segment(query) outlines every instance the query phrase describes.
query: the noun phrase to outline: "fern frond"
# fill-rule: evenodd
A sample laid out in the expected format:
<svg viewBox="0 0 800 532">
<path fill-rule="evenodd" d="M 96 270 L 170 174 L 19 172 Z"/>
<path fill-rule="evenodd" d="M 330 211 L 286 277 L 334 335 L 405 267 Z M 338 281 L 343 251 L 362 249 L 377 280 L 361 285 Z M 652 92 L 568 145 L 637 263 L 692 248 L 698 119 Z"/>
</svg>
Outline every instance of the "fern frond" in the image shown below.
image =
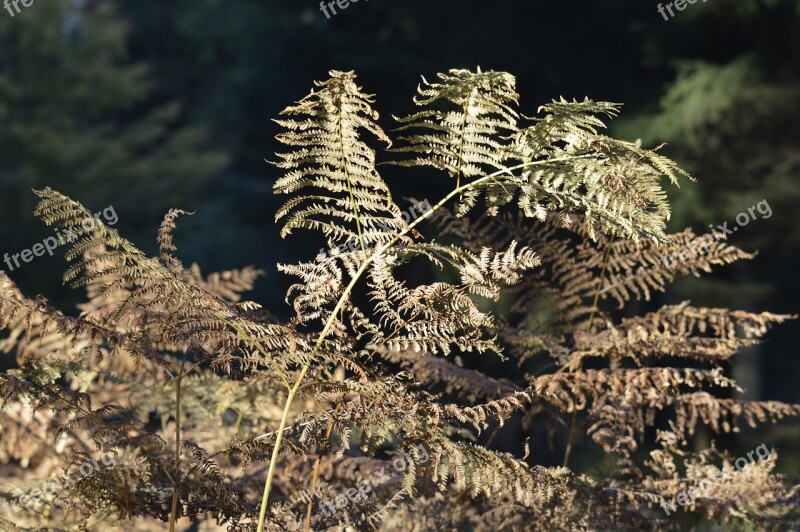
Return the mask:
<svg viewBox="0 0 800 532">
<path fill-rule="evenodd" d="M 392 150 L 399 153 L 410 153 L 416 156 L 412 159 L 392 162 L 401 166 L 430 166 L 445 171 L 456 180 L 456 189 L 460 186 L 462 178 L 468 179 L 478 177 L 503 168 L 503 162 L 509 158 L 509 139 L 516 130 L 518 114 L 514 107 L 518 102 L 514 77 L 508 73 L 491 71 L 484 72 L 460 69 L 438 74 L 439 83 L 428 83 L 424 78 L 414 102 L 426 110 L 396 120 L 401 124 L 397 131 L 420 130 L 415 134 L 399 138 L 405 145 Z"/>
<path fill-rule="evenodd" d="M 98 222 L 87 232 L 92 246 L 77 242 L 67 253 L 68 260 L 82 258 L 67 271 L 64 278 L 77 287 L 100 283 L 105 297 L 121 297 L 110 320 L 119 326 L 144 311 L 159 316 L 160 324 L 149 332 L 157 347 L 165 349 L 174 348 L 176 342 L 184 342 L 185 346 L 206 347 L 206 351 L 215 353 L 213 364 L 230 371 L 234 364 L 250 368 L 266 363 L 283 376 L 284 372 L 278 365 L 278 355 L 286 351 L 293 352 L 294 335 L 288 327 L 252 321 L 251 315 L 196 286 L 170 254 L 165 263 L 149 258 L 116 231 Z M 58 223 L 66 229 L 92 217 L 90 212 L 77 202 L 49 188 L 36 193 L 42 198 L 35 212 L 48 224 Z M 179 211 L 172 211 L 163 224 L 159 237 L 166 252 L 171 249 L 171 229 Z M 140 347 L 136 351 L 153 357 L 157 349 Z M 291 361 L 287 359 L 279 362 L 284 367 Z"/>
<path fill-rule="evenodd" d="M 180 215 L 193 215 L 193 213 L 177 209 L 170 209 L 164 219 L 158 232 L 157 240 L 159 247 L 162 262 L 174 273 L 182 272 L 183 266 L 177 258 L 170 254 L 170 251 L 176 251 L 177 249 L 173 242 L 173 233 L 177 226 L 175 222 Z"/>
<path fill-rule="evenodd" d="M 406 227 L 386 185 L 375 168 L 375 152 L 361 138 L 362 130 L 391 145 L 390 140 L 376 122 L 378 115 L 371 107 L 372 97 L 360 91 L 353 72 L 331 71 L 329 80 L 316 83 L 318 89 L 281 113 L 288 118 L 275 121 L 289 131 L 276 136 L 279 141 L 291 147 L 293 151 L 281 154 L 277 167 L 289 171 L 273 185 L 276 193 L 296 195 L 277 212 L 276 219 L 287 218 L 281 233 L 284 237 L 297 228 L 321 230 L 330 239 L 340 242 L 350 240 L 357 242 L 363 254 L 368 247 L 383 242 Z"/>
<path fill-rule="evenodd" d="M 656 312 L 629 319 L 623 319 L 619 326 L 612 325 L 606 330 L 597 332 L 579 331 L 575 333 L 575 345 L 569 366 L 575 369 L 584 357 L 602 357 L 612 359 L 631 358 L 639 365 L 648 357 L 684 357 L 711 363 L 716 366 L 730 358 L 743 347 L 759 343 L 755 339 L 765 335 L 771 326 L 782 323 L 797 316 L 767 313 L 755 314 L 743 311 L 690 307 L 687 301 L 679 305 L 663 307 Z"/>
</svg>

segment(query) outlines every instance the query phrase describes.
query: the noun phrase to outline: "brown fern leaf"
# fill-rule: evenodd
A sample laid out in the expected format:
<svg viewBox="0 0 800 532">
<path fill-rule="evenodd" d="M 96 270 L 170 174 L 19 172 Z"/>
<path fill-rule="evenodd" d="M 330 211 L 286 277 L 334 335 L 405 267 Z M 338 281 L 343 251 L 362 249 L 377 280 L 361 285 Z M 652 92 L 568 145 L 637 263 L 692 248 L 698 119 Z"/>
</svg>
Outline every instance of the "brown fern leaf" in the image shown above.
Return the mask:
<svg viewBox="0 0 800 532">
<path fill-rule="evenodd" d="M 275 165 L 289 172 L 275 183 L 274 190 L 280 194 L 303 194 L 290 199 L 278 212 L 275 219 L 288 218 L 280 234 L 284 236 L 299 228 L 320 230 L 329 238 L 338 242 L 350 240 L 357 242 L 360 250 L 365 253 L 367 248 L 385 241 L 394 234 L 402 231 L 406 225 L 385 184 L 375 169 L 375 153 L 361 138 L 361 131 L 367 132 L 390 145 L 390 140 L 376 122 L 378 115 L 371 107 L 372 97 L 361 92 L 353 72 L 331 71 L 329 80 L 315 83 L 318 89 L 281 113 L 289 118 L 275 121 L 289 131 L 276 136 L 279 141 L 291 147 L 293 151 L 278 155 L 282 160 Z"/>
</svg>

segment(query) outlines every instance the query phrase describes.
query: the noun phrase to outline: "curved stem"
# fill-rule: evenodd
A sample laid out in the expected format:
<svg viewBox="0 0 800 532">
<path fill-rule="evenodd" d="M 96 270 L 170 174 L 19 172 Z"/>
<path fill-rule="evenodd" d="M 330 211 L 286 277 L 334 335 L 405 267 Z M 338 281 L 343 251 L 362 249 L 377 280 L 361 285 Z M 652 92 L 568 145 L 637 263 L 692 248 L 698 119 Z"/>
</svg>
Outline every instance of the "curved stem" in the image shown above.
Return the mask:
<svg viewBox="0 0 800 532">
<path fill-rule="evenodd" d="M 569 156 L 560 158 L 523 163 L 509 168 L 505 168 L 484 176 L 476 180 L 458 187 L 449 193 L 433 207 L 406 227 L 402 232 L 397 234 L 373 253 L 367 257 L 352 277 L 326 322 L 306 362 L 301 369 L 296 381 L 288 393 L 283 413 L 277 433 L 262 497 L 258 523 L 257 532 L 263 532 L 265 524 L 266 512 L 282 441 L 292 404 L 297 393 L 302 386 L 302 382 L 309 370 L 316 354 L 324 342 L 338 315 L 344 306 L 356 284 L 374 260 L 385 252 L 422 222 L 447 203 L 450 199 L 470 189 L 481 185 L 499 176 L 519 169 L 579 158 L 583 156 Z"/>
<path fill-rule="evenodd" d="M 575 436 L 577 417 L 577 411 L 573 413 L 571 424 L 569 431 L 568 439 L 562 464 L 562 468 L 563 467 L 567 468 L 569 463 L 570 458 L 572 449 L 574 434 Z"/>
</svg>

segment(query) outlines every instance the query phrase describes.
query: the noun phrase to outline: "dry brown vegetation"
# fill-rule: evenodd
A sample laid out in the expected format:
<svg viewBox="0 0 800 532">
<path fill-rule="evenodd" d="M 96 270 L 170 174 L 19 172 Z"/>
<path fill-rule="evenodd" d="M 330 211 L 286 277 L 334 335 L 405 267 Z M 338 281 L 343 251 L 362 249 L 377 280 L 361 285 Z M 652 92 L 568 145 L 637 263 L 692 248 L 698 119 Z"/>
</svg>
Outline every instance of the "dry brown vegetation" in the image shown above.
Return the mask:
<svg viewBox="0 0 800 532">
<path fill-rule="evenodd" d="M 694 452 L 687 442 L 701 424 L 720 434 L 800 414 L 800 405 L 734 400 L 727 393 L 737 387 L 726 371 L 732 356 L 792 316 L 699 307 L 688 302 L 623 319 L 613 309 L 649 297 L 680 275 L 699 274 L 751 255 L 720 242 L 684 262 L 667 267 L 659 256 L 693 245 L 694 233 L 665 234 L 669 205 L 660 183 L 689 177 L 659 153 L 602 135 L 603 121 L 619 109 L 609 103 L 553 101 L 528 120 L 519 113 L 514 77 L 507 73 L 454 70 L 419 88 L 419 113 L 401 119 L 393 142 L 378 124 L 372 98 L 358 87 L 353 73 L 337 72 L 281 115 L 279 140 L 288 147 L 276 165 L 285 171 L 274 190 L 290 197 L 278 213 L 286 236 L 297 230 L 321 231 L 334 251 L 304 263 L 278 265 L 297 280 L 286 296 L 296 315 L 284 324 L 256 303 L 241 299 L 262 272 L 250 268 L 205 276 L 175 257 L 172 234 L 182 210 L 169 212 L 158 234 L 161 255 L 150 259 L 115 230 L 100 224 L 71 245 L 65 281 L 87 291 L 78 316 L 65 315 L 42 299 L 24 296 L 6 274 L 0 274 L 0 350 L 16 355 L 18 367 L 0 375 L 0 460 L 16 488 L 3 491 L 8 500 L 36 491 L 25 506 L 0 513 L 3 528 L 93 529 L 185 527 L 190 519 L 234 530 L 266 529 L 521 530 L 659 529 L 679 526 L 660 506 L 721 470 L 731 473 L 680 512 L 735 526 L 785 529 L 798 526 L 798 483 L 774 471 L 778 453 L 733 472 L 733 457 L 713 448 Z M 412 223 L 405 220 L 377 169 L 374 141 L 389 146 L 396 165 L 427 167 L 454 183 L 453 191 Z M 81 204 L 46 188 L 36 212 L 47 224 L 74 227 L 91 214 Z M 606 457 L 605 467 L 589 475 L 568 468 L 574 443 L 584 437 Z M 513 418 L 525 435 L 516 454 L 496 450 L 496 432 Z M 445 273 L 414 285 L 397 272 L 412 261 L 430 261 Z M 77 481 L 42 494 L 40 484 L 66 471 Z M 549 446 L 564 455 L 563 466 L 544 466 L 540 452 Z M 114 465 L 101 462 L 87 475 L 76 473 L 87 460 L 111 453 Z M 483 200 L 485 214 L 473 213 Z M 348 240 L 358 245 L 339 251 Z"/>
</svg>

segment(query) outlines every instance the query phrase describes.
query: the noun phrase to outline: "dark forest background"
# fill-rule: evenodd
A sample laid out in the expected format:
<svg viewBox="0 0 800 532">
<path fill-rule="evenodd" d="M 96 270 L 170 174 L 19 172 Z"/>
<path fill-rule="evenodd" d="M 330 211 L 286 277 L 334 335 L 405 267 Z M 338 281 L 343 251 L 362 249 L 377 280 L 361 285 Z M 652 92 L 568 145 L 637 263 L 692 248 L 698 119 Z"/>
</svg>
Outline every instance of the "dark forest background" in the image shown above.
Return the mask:
<svg viewBox="0 0 800 532">
<path fill-rule="evenodd" d="M 650 146 L 668 143 L 664 150 L 699 179 L 670 191 L 674 207 L 671 230 L 692 226 L 699 235 L 766 198 L 774 215 L 749 224 L 731 238 L 734 245 L 761 253 L 755 260 L 720 269 L 708 278 L 681 280 L 653 303 L 676 303 L 691 298 L 696 304 L 785 313 L 800 312 L 800 206 L 800 3 L 796 0 L 712 0 L 695 3 L 665 22 L 653 0 L 585 1 L 361 0 L 328 20 L 314 0 L 40 0 L 13 17 L 0 10 L 0 254 L 20 252 L 52 233 L 30 214 L 37 200 L 30 189 L 50 186 L 98 210 L 113 204 L 119 220 L 115 227 L 145 250 L 154 254 L 156 228 L 170 206 L 196 212 L 196 216 L 180 220 L 177 242 L 184 262 L 197 262 L 205 272 L 253 264 L 268 271 L 251 297 L 282 318 L 291 313 L 282 300 L 290 280 L 276 272 L 274 264 L 312 258 L 324 243 L 313 235 L 300 235 L 288 242 L 280 240 L 273 216 L 283 199 L 272 196 L 271 187 L 279 172 L 268 164 L 276 150 L 274 117 L 332 69 L 357 71 L 364 90 L 376 94 L 384 129 L 393 128 L 392 115 L 408 114 L 419 79 L 453 67 L 506 70 L 517 76 L 523 113 L 530 115 L 553 98 L 589 98 L 625 103 L 623 116 L 612 124 L 612 134 Z M 763 345 L 745 354 L 733 371 L 748 386 L 748 397 L 800 402 L 800 322 L 780 326 Z M 41 257 L 9 274 L 28 295 L 43 293 L 68 312 L 79 296 L 60 285 L 63 257 Z M 383 168 L 395 197 L 440 198 L 452 185 L 443 175 Z M 733 442 L 745 447 L 753 440 L 783 449 L 784 469 L 800 471 L 800 434 L 787 424 Z"/>
</svg>

